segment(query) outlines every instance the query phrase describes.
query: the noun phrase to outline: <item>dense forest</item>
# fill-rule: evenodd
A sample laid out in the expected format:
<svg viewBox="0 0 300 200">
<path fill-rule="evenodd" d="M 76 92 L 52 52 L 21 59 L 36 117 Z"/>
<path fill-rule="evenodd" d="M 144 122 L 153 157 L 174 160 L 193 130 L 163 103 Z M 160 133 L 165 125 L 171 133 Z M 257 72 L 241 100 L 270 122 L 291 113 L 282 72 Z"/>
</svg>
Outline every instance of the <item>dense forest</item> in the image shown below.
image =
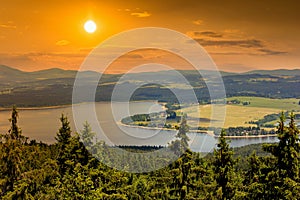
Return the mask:
<svg viewBox="0 0 300 200">
<path fill-rule="evenodd" d="M 51 145 L 31 140 L 23 136 L 18 124 L 18 112 L 14 106 L 10 120 L 11 126 L 7 133 L 1 134 L 0 153 L 0 199 L 225 199 L 300 199 L 300 148 L 299 131 L 294 122 L 294 115 L 290 114 L 290 124 L 285 126 L 285 116 L 281 114 L 276 132 L 280 142 L 272 144 L 264 144 L 260 154 L 254 152 L 249 156 L 237 157 L 225 137 L 226 133 L 222 131 L 218 144 L 213 153 L 203 157 L 200 153 L 192 152 L 188 146 L 189 139 L 186 134 L 188 130 L 185 119 L 182 119 L 177 136 L 177 140 L 170 143 L 168 149 L 178 156 L 175 161 L 171 162 L 160 156 L 143 161 L 143 165 L 132 166 L 137 172 L 140 167 L 142 173 L 129 173 L 128 166 L 124 164 L 124 168 L 119 170 L 109 167 L 103 163 L 111 162 L 112 163 L 124 160 L 124 154 L 119 154 L 114 151 L 117 147 L 108 146 L 102 141 L 94 141 L 95 135 L 87 122 L 80 134 L 72 133 L 68 120 L 63 114 L 60 119 L 61 125 L 56 135 L 56 143 Z M 121 147 L 129 152 L 137 152 L 141 154 L 148 151 L 156 151 L 163 147 Z M 170 162 L 164 167 L 155 171 L 142 172 L 144 168 L 151 169 L 156 158 L 163 162 Z M 140 159 L 138 157 L 129 158 L 131 163 L 135 163 L 135 159 Z"/>
</svg>

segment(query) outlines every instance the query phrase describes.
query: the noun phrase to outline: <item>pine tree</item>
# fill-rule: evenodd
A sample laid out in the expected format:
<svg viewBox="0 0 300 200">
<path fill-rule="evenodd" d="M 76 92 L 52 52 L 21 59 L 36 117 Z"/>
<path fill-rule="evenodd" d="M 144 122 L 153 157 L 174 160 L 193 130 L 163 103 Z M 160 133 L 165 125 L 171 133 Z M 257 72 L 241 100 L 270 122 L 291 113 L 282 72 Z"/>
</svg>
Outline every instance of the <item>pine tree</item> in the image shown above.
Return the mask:
<svg viewBox="0 0 300 200">
<path fill-rule="evenodd" d="M 18 112 L 16 108 L 16 106 L 13 106 L 11 117 L 9 120 L 11 123 L 11 127 L 9 131 L 8 131 L 12 139 L 19 139 L 21 135 L 21 131 L 18 126 L 17 124 L 18 118 Z"/>
<path fill-rule="evenodd" d="M 244 183 L 245 185 L 249 185 L 251 184 L 259 181 L 259 178 L 261 174 L 261 160 L 260 162 L 258 155 L 257 157 L 255 150 L 248 159 L 247 158 L 249 165 L 249 169 L 246 173 Z"/>
<path fill-rule="evenodd" d="M 86 148 L 91 149 L 93 144 L 94 144 L 94 141 L 93 141 L 96 134 L 97 133 L 92 132 L 92 130 L 90 124 L 87 122 L 86 121 L 83 125 L 83 130 L 81 130 L 80 135 L 81 140 L 85 147 L 88 147 Z"/>
<path fill-rule="evenodd" d="M 285 159 L 287 170 L 287 176 L 292 179 L 296 181 L 299 180 L 300 166 L 300 145 L 299 130 L 296 125 L 295 122 L 295 116 L 292 112 L 290 116 L 290 121 L 288 129 L 289 136 L 288 143 L 289 147 L 287 148 L 288 150 L 286 157 L 285 155 Z"/>
<path fill-rule="evenodd" d="M 63 148 L 64 147 L 68 144 L 70 143 L 71 133 L 70 123 L 67 118 L 63 113 L 60 119 L 61 122 L 61 126 L 57 135 L 55 138 L 60 146 Z"/>
<path fill-rule="evenodd" d="M 300 197 L 299 188 L 300 190 L 299 177 L 299 172 L 300 168 L 299 164 L 300 154 L 300 148 L 299 131 L 296 126 L 294 120 L 295 115 L 291 112 L 290 118 L 290 122 L 288 127 L 285 126 L 285 117 L 283 112 L 282 112 L 277 130 L 278 138 L 280 143 L 263 145 L 264 150 L 271 153 L 275 159 L 275 162 L 268 165 L 268 168 L 264 169 L 265 172 L 262 176 L 262 182 L 265 187 L 262 193 L 263 193 L 264 197 L 282 199 L 299 199 Z"/>
<path fill-rule="evenodd" d="M 11 126 L 9 130 L 8 131 L 9 134 L 6 136 L 14 140 L 17 140 L 22 143 L 26 143 L 27 139 L 27 138 L 22 135 L 22 131 L 21 130 L 18 126 L 18 119 L 19 117 L 18 112 L 16 106 L 13 106 L 12 110 L 11 117 L 9 120 L 11 124 Z"/>
<path fill-rule="evenodd" d="M 180 126 L 178 132 L 176 136 L 177 140 L 171 142 L 170 146 L 169 146 L 171 150 L 175 153 L 175 155 L 179 156 L 183 154 L 184 154 L 185 151 L 189 149 L 189 143 L 188 145 L 189 137 L 188 139 L 187 133 L 189 132 L 189 128 L 187 124 L 186 115 L 183 115 L 181 121 Z"/>
<path fill-rule="evenodd" d="M 217 145 L 218 148 L 214 150 L 214 154 L 213 167 L 214 175 L 217 185 L 216 191 L 219 198 L 223 200 L 227 199 L 231 199 L 233 198 L 235 194 L 235 190 L 233 182 L 234 174 L 234 167 L 236 162 L 233 158 L 233 151 L 230 150 L 229 145 L 226 141 L 225 134 L 226 136 L 225 130 L 222 130 L 221 134 L 220 135 L 219 142 Z"/>
<path fill-rule="evenodd" d="M 188 131 L 189 133 L 189 128 L 187 124 L 187 119 L 186 121 L 187 116 L 185 115 L 183 115 L 181 121 L 181 122 L 178 133 L 177 133 L 176 137 L 180 139 L 181 148 L 181 152 L 183 153 L 189 148 L 189 144 L 188 143 L 189 139 L 187 135 Z"/>
<path fill-rule="evenodd" d="M 57 158 L 58 164 L 60 168 L 60 173 L 63 174 L 67 171 L 68 167 L 67 163 L 66 162 L 69 158 L 70 156 L 68 150 L 67 152 L 67 147 L 71 142 L 71 131 L 70 124 L 67 118 L 67 117 L 62 114 L 61 119 L 60 117 L 61 125 L 61 126 L 55 138 L 57 140 L 58 150 L 58 156 Z"/>
<path fill-rule="evenodd" d="M 2 194 L 7 193 L 5 192 L 13 190 L 14 184 L 20 177 L 22 170 L 22 153 L 23 145 L 26 141 L 26 138 L 21 134 L 21 130 L 18 126 L 17 122 L 18 117 L 18 113 L 17 108 L 13 105 L 11 118 L 9 120 L 11 123 L 11 127 L 8 131 L 8 134 L 6 134 L 2 136 L 4 140 L 2 146 L 0 157 L 0 161 L 2 162 L 0 166 L 2 166 L 2 173 L 0 177 L 2 180 L 2 184 L 0 184 L 2 187 Z"/>
<path fill-rule="evenodd" d="M 281 179 L 288 177 L 294 180 L 299 180 L 299 168 L 300 150 L 300 146 L 299 131 L 296 126 L 294 120 L 295 116 L 292 112 L 290 115 L 290 120 L 289 127 L 285 127 L 285 117 L 283 112 L 282 112 L 279 123 L 277 132 L 279 141 L 279 143 L 277 144 L 264 145 L 264 150 L 268 151 L 276 157 L 277 161 L 277 167 L 279 175 Z"/>
<path fill-rule="evenodd" d="M 80 142 L 80 137 L 78 133 L 76 133 L 72 137 L 71 132 L 70 123 L 67 118 L 63 114 L 60 119 L 61 123 L 61 126 L 57 134 L 56 140 L 58 141 L 57 146 L 58 144 L 58 150 L 59 150 L 57 159 L 59 167 L 60 167 L 60 172 L 63 176 L 66 172 L 72 172 L 76 165 L 76 164 L 80 163 L 84 167 L 89 161 L 90 156 L 89 153 L 82 142 Z M 85 124 L 86 130 L 86 136 L 92 134 L 92 133 L 88 124 L 87 123 Z M 87 141 L 92 139 L 93 138 L 86 139 L 88 138 L 85 138 Z"/>
<path fill-rule="evenodd" d="M 172 166 L 171 173 L 173 178 L 171 186 L 170 193 L 174 198 L 185 199 L 186 199 L 187 196 L 189 192 L 191 185 L 191 178 L 190 180 L 191 173 L 191 169 L 193 164 L 192 157 L 192 152 L 188 149 L 178 160 L 174 162 Z"/>
<path fill-rule="evenodd" d="M 179 130 L 176 136 L 178 139 L 172 142 L 170 146 L 171 150 L 178 156 L 180 156 L 177 161 L 173 164 L 173 168 L 171 172 L 173 176 L 173 181 L 171 187 L 170 193 L 176 198 L 184 199 L 187 197 L 190 187 L 189 177 L 190 175 L 192 164 L 192 153 L 189 149 L 189 145 L 188 143 L 189 139 L 187 135 L 189 128 L 187 124 L 186 115 L 183 115 L 181 121 L 180 125 Z"/>
</svg>

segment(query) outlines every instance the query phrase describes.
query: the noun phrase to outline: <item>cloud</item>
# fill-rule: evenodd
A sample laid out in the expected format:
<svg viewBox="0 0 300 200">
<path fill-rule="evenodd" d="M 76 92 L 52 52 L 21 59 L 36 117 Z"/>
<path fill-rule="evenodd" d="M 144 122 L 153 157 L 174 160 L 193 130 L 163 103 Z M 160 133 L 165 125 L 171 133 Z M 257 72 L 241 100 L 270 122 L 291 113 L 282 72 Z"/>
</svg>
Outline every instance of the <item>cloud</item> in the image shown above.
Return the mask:
<svg viewBox="0 0 300 200">
<path fill-rule="evenodd" d="M 223 34 L 212 31 L 196 31 L 192 33 L 194 34 L 193 35 L 197 37 L 202 36 L 217 38 L 223 37 Z"/>
<path fill-rule="evenodd" d="M 146 11 L 142 12 L 137 12 L 131 13 L 132 16 L 141 17 L 139 18 L 148 17 L 152 15 Z"/>
<path fill-rule="evenodd" d="M 56 44 L 58 46 L 65 46 L 69 44 L 70 44 L 70 42 L 66 40 L 59 40 L 61 41 L 57 41 Z"/>
<path fill-rule="evenodd" d="M 205 46 L 209 46 L 228 47 L 232 47 L 253 48 L 262 48 L 264 47 L 264 43 L 262 40 L 250 38 L 241 37 L 241 35 L 237 34 L 235 35 L 229 34 L 226 32 L 219 32 L 208 30 L 204 30 L 206 31 L 193 31 L 186 33 L 188 34 L 196 41 L 202 45 Z"/>
<path fill-rule="evenodd" d="M 30 60 L 34 61 L 35 60 L 38 58 L 46 58 L 44 57 L 51 58 L 59 57 L 66 58 L 81 58 L 86 56 L 86 54 L 78 52 L 56 52 L 51 53 L 41 52 L 29 52 L 27 53 L 0 53 L 0 60 L 3 59 L 21 60 Z"/>
<path fill-rule="evenodd" d="M 200 43 L 201 45 L 206 46 L 213 46 L 230 47 L 235 46 L 239 47 L 250 48 L 259 48 L 264 47 L 263 43 L 261 40 L 253 39 L 246 39 L 234 40 L 230 39 L 220 40 L 215 40 L 200 38 L 195 38 L 194 40 Z"/>
<path fill-rule="evenodd" d="M 203 25 L 204 23 L 204 21 L 199 19 L 197 20 L 192 21 L 193 24 L 198 25 Z"/>
<path fill-rule="evenodd" d="M 0 23 L 0 28 L 6 28 L 11 29 L 15 29 L 18 28 L 14 25 L 2 24 L 1 25 Z"/>
<path fill-rule="evenodd" d="M 259 49 L 258 51 L 262 52 L 263 53 L 265 54 L 263 55 L 277 55 L 286 54 L 289 52 L 281 51 L 276 51 L 268 49 Z"/>
<path fill-rule="evenodd" d="M 262 40 L 254 38 L 248 38 L 242 34 L 239 30 L 226 30 L 222 32 L 218 32 L 209 30 L 202 31 L 191 31 L 186 33 L 200 44 L 207 47 L 211 47 L 215 50 L 209 53 L 217 55 L 255 55 L 259 56 L 268 55 L 279 55 L 286 54 L 289 52 L 275 50 L 266 42 Z"/>
<path fill-rule="evenodd" d="M 245 52 L 231 52 L 233 51 L 227 52 L 211 52 L 211 54 L 216 55 L 253 55 L 258 56 L 275 55 L 279 55 L 288 54 L 288 52 L 284 51 L 279 51 L 267 49 L 262 48 L 260 49 L 253 49 L 252 52 L 249 53 Z"/>
</svg>

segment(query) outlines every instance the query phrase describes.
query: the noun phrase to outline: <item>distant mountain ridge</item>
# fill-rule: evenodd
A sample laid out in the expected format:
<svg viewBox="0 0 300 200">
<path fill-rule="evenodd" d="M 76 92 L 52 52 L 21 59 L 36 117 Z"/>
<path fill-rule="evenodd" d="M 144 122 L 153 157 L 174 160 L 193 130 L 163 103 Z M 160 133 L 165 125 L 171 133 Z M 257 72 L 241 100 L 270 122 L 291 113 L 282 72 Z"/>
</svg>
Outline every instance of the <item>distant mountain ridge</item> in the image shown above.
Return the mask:
<svg viewBox="0 0 300 200">
<path fill-rule="evenodd" d="M 102 74 L 100 81 L 98 80 L 101 74 L 93 71 L 85 71 L 65 70 L 56 68 L 31 72 L 26 72 L 6 66 L 0 65 L 0 107 L 8 107 L 15 104 L 23 107 L 46 106 L 72 104 L 72 97 L 73 87 L 76 76 L 79 72 L 83 87 L 88 88 L 90 84 L 97 85 L 97 89 L 95 97 L 95 101 L 110 101 L 116 84 L 120 86 L 138 88 L 132 96 L 131 100 L 156 100 L 164 102 L 175 102 L 176 98 L 170 89 L 173 89 L 186 97 L 186 83 L 184 84 L 178 79 L 178 75 L 176 71 L 145 72 L 128 74 L 126 80 L 120 79 L 124 74 Z M 283 69 L 278 70 L 256 70 L 244 73 L 240 73 L 220 72 L 225 88 L 227 96 L 255 96 L 273 98 L 300 98 L 300 69 L 291 70 Z M 179 72 L 188 82 L 193 88 L 197 97 L 199 102 L 210 103 L 210 94 L 206 85 L 206 81 L 216 79 L 214 71 L 201 71 L 205 74 L 205 78 L 192 70 L 180 70 Z M 84 103 L 84 99 L 79 101 Z"/>
<path fill-rule="evenodd" d="M 52 79 L 59 80 L 60 84 L 64 79 L 69 82 L 76 77 L 77 73 L 81 73 L 81 77 L 86 78 L 95 78 L 99 77 L 100 73 L 93 71 L 81 71 L 79 72 L 75 70 L 66 70 L 59 68 L 54 68 L 29 72 L 22 71 L 5 65 L 0 65 L 0 86 L 15 86 L 16 84 L 33 82 L 45 80 L 50 83 Z M 274 70 L 255 70 L 243 73 L 239 73 L 220 71 L 219 72 L 223 78 L 228 77 L 233 77 L 237 78 L 242 77 L 246 78 L 249 75 L 257 74 L 258 75 L 274 76 L 278 77 L 289 76 L 300 76 L 300 69 L 289 70 L 287 69 L 278 69 Z M 168 70 L 170 71 L 149 72 L 145 72 L 126 74 L 133 79 L 145 79 L 149 78 L 156 77 L 161 79 L 176 80 L 177 76 L 177 72 L 174 70 Z M 101 78 L 104 82 L 117 81 L 123 74 L 105 74 Z M 198 74 L 193 70 L 178 70 L 181 74 L 188 78 L 194 79 Z M 215 75 L 214 71 L 204 70 L 203 71 L 207 76 Z"/>
<path fill-rule="evenodd" d="M 49 69 L 39 70 L 31 72 L 27 72 L 11 67 L 4 65 L 0 65 L 0 76 L 7 75 L 12 75 L 21 76 L 26 75 L 33 76 L 37 78 L 56 78 L 71 77 L 75 77 L 78 71 L 74 70 L 67 70 L 59 68 L 51 68 Z M 235 72 L 219 71 L 222 75 L 222 76 L 233 75 L 254 74 L 270 75 L 283 76 L 287 76 L 291 75 L 292 76 L 300 76 L 300 69 L 275 69 L 273 70 L 253 70 L 246 72 L 239 73 Z M 195 70 L 178 70 L 187 73 L 191 73 Z M 139 73 L 134 73 L 137 74 L 157 73 L 158 72 L 141 72 Z M 165 73 L 169 71 L 159 71 L 158 73 L 162 73 L 167 74 Z M 98 73 L 98 72 L 93 71 L 89 71 L 89 72 Z M 208 71 L 210 70 L 205 70 Z"/>
<path fill-rule="evenodd" d="M 273 70 L 255 70 L 243 73 L 240 74 L 258 74 L 267 75 L 284 76 L 300 76 L 300 69 L 290 69 L 292 70 L 286 69 L 277 69 Z"/>
<path fill-rule="evenodd" d="M 78 71 L 74 70 L 66 70 L 58 68 L 54 68 L 29 72 L 22 71 L 8 66 L 2 65 L 0 65 L 0 83 L 5 83 L 10 84 L 8 83 L 19 82 L 17 83 L 24 82 L 30 82 L 34 81 L 51 79 L 66 78 L 75 78 Z M 85 74 L 88 76 L 98 75 L 99 73 L 95 72 L 87 71 L 85 72 L 79 72 Z"/>
</svg>

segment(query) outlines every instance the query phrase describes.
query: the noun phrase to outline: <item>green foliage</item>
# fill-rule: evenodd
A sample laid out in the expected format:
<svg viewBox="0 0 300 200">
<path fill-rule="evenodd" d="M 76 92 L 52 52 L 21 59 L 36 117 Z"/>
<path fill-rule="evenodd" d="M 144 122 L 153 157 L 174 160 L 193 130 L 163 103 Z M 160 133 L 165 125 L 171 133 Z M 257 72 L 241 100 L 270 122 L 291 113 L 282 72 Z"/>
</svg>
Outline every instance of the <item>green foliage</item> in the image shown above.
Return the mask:
<svg viewBox="0 0 300 200">
<path fill-rule="evenodd" d="M 89 122 L 86 122 L 82 125 L 84 126 L 82 131 L 81 132 L 80 136 L 81 140 L 85 147 L 89 148 L 93 145 L 94 141 L 93 142 L 95 135 L 96 137 L 96 133 L 92 132 L 91 126 L 87 123 Z"/>
<path fill-rule="evenodd" d="M 283 111 L 279 123 L 277 132 L 279 140 L 279 144 L 265 145 L 265 149 L 276 157 L 277 161 L 277 165 L 278 171 L 280 177 L 284 178 L 288 177 L 294 180 L 299 180 L 299 168 L 300 146 L 299 131 L 297 128 L 294 121 L 294 117 L 295 117 L 293 113 L 291 113 L 289 127 L 285 127 L 285 117 Z"/>
<path fill-rule="evenodd" d="M 252 182 L 248 180 L 249 185 L 247 186 L 249 199 L 299 199 L 299 180 L 300 182 L 299 176 L 300 164 L 299 166 L 300 158 L 300 148 L 299 131 L 295 125 L 294 119 L 294 115 L 295 114 L 291 113 L 290 118 L 290 122 L 288 127 L 285 126 L 285 117 L 282 112 L 277 130 L 279 142 L 278 144 L 272 144 L 264 145 L 264 150 L 271 153 L 272 155 L 265 158 L 260 161 L 256 158 L 252 157 L 250 160 L 251 169 L 249 173 L 256 177 L 256 181 Z"/>
<path fill-rule="evenodd" d="M 218 148 L 214 150 L 214 155 L 213 166 L 214 176 L 217 184 L 216 187 L 216 195 L 221 199 L 231 199 L 234 197 L 236 190 L 235 186 L 236 184 L 234 181 L 236 180 L 235 177 L 234 167 L 236 162 L 233 158 L 233 151 L 231 150 L 230 149 L 225 137 L 226 133 L 224 129 L 222 131 L 219 138 L 219 142 L 217 146 Z"/>
<path fill-rule="evenodd" d="M 222 199 L 300 199 L 299 158 L 299 131 L 295 125 L 293 113 L 290 117 L 290 122 L 287 128 L 284 123 L 284 115 L 281 116 L 277 132 L 280 143 L 263 146 L 266 153 L 261 150 L 261 145 L 252 145 L 235 149 L 235 153 L 243 157 L 237 160 L 225 137 L 225 130 L 221 132 L 218 144 L 213 154 L 203 158 L 200 153 L 196 153 L 189 150 L 187 133 L 188 129 L 185 118 L 183 118 L 177 135 L 178 139 L 170 144 L 170 149 L 174 148 L 180 157 L 174 162 L 166 166 L 169 161 L 165 155 L 169 155 L 168 148 L 143 146 L 121 146 L 122 153 L 117 152 L 115 147 L 108 146 L 103 141 L 95 141 L 95 135 L 86 121 L 81 132 L 81 139 L 77 133 L 72 134 L 68 119 L 64 115 L 60 118 L 61 126 L 57 134 L 57 143 L 50 145 L 33 141 L 27 142 L 22 135 L 17 123 L 17 112 L 14 108 L 9 132 L 1 137 L 0 148 L 0 199 L 110 199 Z M 124 171 L 136 169 L 141 172 L 145 169 L 155 169 L 157 160 L 166 167 L 146 173 L 128 173 Z M 100 162 L 123 164 L 123 168 L 120 172 L 105 165 Z M 154 156 L 145 159 L 140 163 L 143 154 L 152 151 Z M 97 155 L 97 159 L 91 156 L 84 145 L 88 146 L 90 151 Z M 257 153 L 251 153 L 255 148 Z M 135 156 L 129 156 L 136 152 Z M 158 149 L 160 153 L 155 154 Z"/>
<path fill-rule="evenodd" d="M 189 139 L 187 133 L 189 132 L 189 128 L 187 124 L 186 115 L 183 115 L 181 119 L 181 121 L 176 138 L 180 139 L 178 140 L 172 141 L 170 145 L 170 149 L 174 151 L 175 154 L 179 156 L 183 154 L 187 149 L 188 151 L 189 145 L 188 143 Z"/>
</svg>

